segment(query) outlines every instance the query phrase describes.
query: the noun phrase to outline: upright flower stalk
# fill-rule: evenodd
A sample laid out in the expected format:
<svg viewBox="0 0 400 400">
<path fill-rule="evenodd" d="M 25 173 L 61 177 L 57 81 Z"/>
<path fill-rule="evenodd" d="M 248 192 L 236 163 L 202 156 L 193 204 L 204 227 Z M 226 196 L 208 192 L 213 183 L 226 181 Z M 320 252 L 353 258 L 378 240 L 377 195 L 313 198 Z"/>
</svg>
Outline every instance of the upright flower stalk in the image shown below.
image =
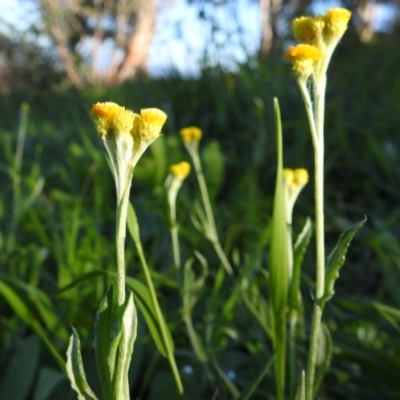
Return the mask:
<svg viewBox="0 0 400 400">
<path fill-rule="evenodd" d="M 299 329 L 300 322 L 303 315 L 303 309 L 301 299 L 300 281 L 301 269 L 301 264 L 294 262 L 294 249 L 292 235 L 292 223 L 293 209 L 298 196 L 309 180 L 309 176 L 307 170 L 300 168 L 294 170 L 286 168 L 283 171 L 283 179 L 284 183 L 283 187 L 285 203 L 287 231 L 287 243 L 289 278 L 290 285 L 289 286 L 288 309 L 289 327 L 288 333 L 289 339 L 288 348 L 289 358 L 289 378 L 290 398 L 293 398 L 294 392 L 297 384 L 296 371 L 296 340 Z"/>
<path fill-rule="evenodd" d="M 292 26 L 295 38 L 301 43 L 292 47 L 286 52 L 285 57 L 293 63 L 293 68 L 305 104 L 314 148 L 316 236 L 316 289 L 310 341 L 310 347 L 306 377 L 306 400 L 311 400 L 314 395 L 314 379 L 318 344 L 321 328 L 321 321 L 323 309 L 322 303 L 325 287 L 325 251 L 324 228 L 324 115 L 325 109 L 326 73 L 334 50 L 346 30 L 352 13 L 344 8 L 332 8 L 323 16 L 310 17 L 306 16 L 295 19 Z"/>
<path fill-rule="evenodd" d="M 172 246 L 173 252 L 174 264 L 176 268 L 180 269 L 181 265 L 180 251 L 179 247 L 178 226 L 176 214 L 176 200 L 178 192 L 181 187 L 183 182 L 186 178 L 190 172 L 191 168 L 190 164 L 184 161 L 177 164 L 171 165 L 169 171 L 165 184 L 167 192 L 167 197 L 169 208 L 170 225 Z"/>
<path fill-rule="evenodd" d="M 102 139 L 109 157 L 112 172 L 115 180 L 117 201 L 116 236 L 117 262 L 117 297 L 119 306 L 125 303 L 125 252 L 126 224 L 130 190 L 135 166 L 146 149 L 160 134 L 161 129 L 167 117 L 163 111 L 155 108 L 143 109 L 139 114 L 111 102 L 97 103 L 93 106 L 91 111 L 95 118 L 95 123 L 99 134 Z"/>
<path fill-rule="evenodd" d="M 201 217 L 202 228 L 206 237 L 210 240 L 225 270 L 229 275 L 233 275 L 233 269 L 221 246 L 217 231 L 207 187 L 202 170 L 198 148 L 202 136 L 202 132 L 200 128 L 193 126 L 180 129 L 180 135 L 186 148 L 191 156 L 196 174 L 204 207 L 205 214 L 205 218 Z"/>
</svg>

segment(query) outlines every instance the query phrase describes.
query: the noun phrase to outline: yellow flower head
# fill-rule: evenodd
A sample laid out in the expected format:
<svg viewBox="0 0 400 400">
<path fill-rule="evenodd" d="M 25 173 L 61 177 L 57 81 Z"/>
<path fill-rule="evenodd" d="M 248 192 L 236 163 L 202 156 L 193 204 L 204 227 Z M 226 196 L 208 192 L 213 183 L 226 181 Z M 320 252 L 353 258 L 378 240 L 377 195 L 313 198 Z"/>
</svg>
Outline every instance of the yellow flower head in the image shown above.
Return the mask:
<svg viewBox="0 0 400 400">
<path fill-rule="evenodd" d="M 175 177 L 182 181 L 187 177 L 190 172 L 191 168 L 191 165 L 187 162 L 184 161 L 179 163 L 171 165 L 169 169 L 170 173 Z"/>
<path fill-rule="evenodd" d="M 306 44 L 298 44 L 300 45 L 293 46 L 285 53 L 284 58 L 289 59 L 293 64 L 293 69 L 297 76 L 308 77 L 313 73 L 316 62 L 322 58 L 322 53 L 320 49 L 315 46 Z"/>
<path fill-rule="evenodd" d="M 306 169 L 300 168 L 295 170 L 294 171 L 294 180 L 297 187 L 302 187 L 306 185 L 308 183 L 309 179 L 308 171 Z"/>
<path fill-rule="evenodd" d="M 291 190 L 299 190 L 301 189 L 308 183 L 309 179 L 308 171 L 307 170 L 302 168 L 296 169 L 295 170 L 287 168 L 283 170 L 283 177 L 285 185 Z"/>
<path fill-rule="evenodd" d="M 185 128 L 184 128 L 180 130 L 180 135 L 184 143 L 188 143 L 199 142 L 202 136 L 202 132 L 200 128 L 193 126 Z"/>
<path fill-rule="evenodd" d="M 166 113 L 156 108 L 149 108 L 147 109 L 142 109 L 140 114 L 135 114 L 135 121 L 134 119 L 131 132 L 133 137 L 141 142 L 149 143 L 153 142 L 156 138 L 160 136 L 161 130 L 167 118 Z"/>
<path fill-rule="evenodd" d="M 100 135 L 104 139 L 108 139 L 115 135 L 124 134 L 129 134 L 131 130 L 135 116 L 133 112 L 124 108 L 113 102 L 109 102 L 99 103 L 99 102 L 93 105 L 91 112 L 95 117 L 95 121 L 96 127 Z"/>
<path fill-rule="evenodd" d="M 292 187 L 294 183 L 294 171 L 291 169 L 286 168 L 284 169 L 283 170 L 283 176 L 284 182 L 287 187 Z"/>
<path fill-rule="evenodd" d="M 300 43 L 308 44 L 312 45 L 316 45 L 320 42 L 324 23 L 323 19 L 320 17 L 315 18 L 307 16 L 304 16 L 294 19 L 292 25 L 294 36 Z"/>
<path fill-rule="evenodd" d="M 349 21 L 351 17 L 351 13 L 349 10 L 342 8 L 333 8 L 328 10 L 324 17 L 325 23 L 323 32 L 325 40 L 329 42 L 336 39 L 337 40 L 341 38 L 347 29 Z"/>
</svg>

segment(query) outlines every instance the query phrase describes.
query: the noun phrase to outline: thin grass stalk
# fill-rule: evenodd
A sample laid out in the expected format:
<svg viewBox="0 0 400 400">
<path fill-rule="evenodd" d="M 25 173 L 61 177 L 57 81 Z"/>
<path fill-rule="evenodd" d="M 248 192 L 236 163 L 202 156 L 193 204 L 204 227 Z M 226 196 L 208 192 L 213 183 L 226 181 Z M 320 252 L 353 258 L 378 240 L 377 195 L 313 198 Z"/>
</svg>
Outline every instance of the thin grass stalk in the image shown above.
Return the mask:
<svg viewBox="0 0 400 400">
<path fill-rule="evenodd" d="M 17 144 L 15 154 L 14 169 L 12 174 L 13 192 L 13 201 L 12 216 L 9 237 L 8 235 L 7 251 L 11 252 L 14 247 L 16 235 L 18 215 L 20 213 L 21 199 L 21 171 L 22 167 L 24 146 L 27 130 L 29 107 L 28 103 L 22 103 L 20 107 L 20 115 L 17 139 Z"/>
<path fill-rule="evenodd" d="M 209 196 L 206 183 L 204 177 L 201 166 L 199 155 L 197 151 L 191 148 L 191 146 L 187 146 L 187 147 L 192 158 L 196 173 L 199 185 L 204 207 L 208 222 L 210 230 L 211 235 L 210 239 L 215 251 L 226 271 L 229 275 L 233 275 L 233 269 L 226 255 L 221 246 L 217 231 L 214 217 Z"/>
<path fill-rule="evenodd" d="M 138 253 L 145 277 L 150 293 L 151 300 L 153 304 L 162 334 L 163 337 L 168 359 L 176 382 L 178 387 L 178 391 L 181 395 L 183 392 L 183 387 L 175 360 L 173 356 L 173 351 L 165 326 L 164 321 L 160 307 L 158 302 L 156 293 L 151 276 L 150 270 L 148 266 L 141 246 L 137 246 Z"/>
</svg>

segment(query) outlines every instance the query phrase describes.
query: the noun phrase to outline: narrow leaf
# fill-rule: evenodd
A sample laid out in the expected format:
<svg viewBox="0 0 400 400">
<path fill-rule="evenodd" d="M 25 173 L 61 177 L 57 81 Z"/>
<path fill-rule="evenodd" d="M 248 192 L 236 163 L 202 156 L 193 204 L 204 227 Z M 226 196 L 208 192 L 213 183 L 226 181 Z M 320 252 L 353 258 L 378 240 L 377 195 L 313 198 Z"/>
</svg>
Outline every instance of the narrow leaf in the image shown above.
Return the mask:
<svg viewBox="0 0 400 400">
<path fill-rule="evenodd" d="M 137 330 L 137 314 L 132 292 L 131 291 L 125 303 L 121 321 L 121 337 L 118 348 L 118 360 L 115 367 L 115 374 L 113 378 L 113 395 L 118 399 L 129 399 L 129 388 L 128 373 L 133 351 L 134 342 L 136 338 Z"/>
<path fill-rule="evenodd" d="M 97 270 L 95 271 L 91 271 L 82 275 L 78 278 L 62 288 L 58 291 L 56 295 L 59 296 L 74 288 L 75 288 L 86 282 L 94 279 L 99 277 L 100 276 L 104 276 L 107 272 L 105 271 Z"/>
<path fill-rule="evenodd" d="M 283 396 L 285 384 L 286 333 L 286 311 L 288 292 L 289 266 L 287 238 L 286 212 L 283 185 L 283 153 L 281 120 L 278 100 L 275 98 L 274 103 L 277 149 L 277 173 L 274 200 L 273 209 L 270 253 L 270 272 L 269 287 L 272 311 L 273 344 L 276 351 L 275 364 L 275 369 L 277 392 L 279 398 Z"/>
<path fill-rule="evenodd" d="M 318 342 L 317 367 L 317 372 L 314 385 L 314 393 L 317 393 L 325 375 L 329 369 L 333 353 L 333 343 L 331 335 L 329 330 L 326 325 L 322 324 L 322 328 Z"/>
<path fill-rule="evenodd" d="M 141 311 L 145 319 L 147 326 L 157 348 L 160 353 L 165 357 L 167 357 L 167 351 L 157 320 L 155 309 L 154 309 L 149 290 L 141 281 L 131 278 L 127 277 L 126 280 L 127 285 L 132 288 L 134 293 L 135 301 L 138 307 Z"/>
<path fill-rule="evenodd" d="M 295 399 L 296 400 L 306 400 L 305 389 L 305 374 L 304 369 L 301 374 L 301 378 L 296 392 Z"/>
<path fill-rule="evenodd" d="M 0 294 L 2 295 L 18 317 L 33 329 L 38 335 L 45 343 L 56 360 L 60 368 L 60 369 L 64 371 L 65 365 L 64 359 L 61 356 L 56 348 L 53 344 L 48 335 L 46 331 L 42 326 L 36 319 L 34 313 L 33 315 L 29 307 L 15 291 L 10 287 L 0 280 Z"/>
<path fill-rule="evenodd" d="M 267 364 L 250 384 L 242 393 L 239 397 L 238 400 L 250 400 L 252 395 L 257 388 L 264 377 L 267 374 L 273 363 L 274 359 L 274 355 Z"/>
<path fill-rule="evenodd" d="M 324 304 L 328 300 L 334 295 L 334 285 L 336 281 L 339 276 L 339 272 L 345 261 L 345 258 L 352 239 L 357 232 L 365 223 L 367 219 L 366 220 L 366 216 L 363 220 L 355 224 L 347 229 L 340 235 L 339 240 L 337 244 L 328 257 L 326 263 L 327 267 L 325 275 L 325 285 L 324 296 L 323 300 Z"/>
<path fill-rule="evenodd" d="M 33 396 L 33 400 L 45 400 L 53 398 L 51 395 L 53 391 L 65 378 L 65 376 L 57 370 L 52 368 L 44 367 L 40 369 L 40 370 L 37 382 Z"/>
<path fill-rule="evenodd" d="M 131 203 L 129 201 L 128 207 L 127 224 L 129 232 L 136 246 L 137 247 L 141 248 L 142 247 L 140 237 L 139 229 L 139 225 L 137 219 L 136 213 Z"/>
<path fill-rule="evenodd" d="M 67 362 L 66 367 L 68 376 L 70 380 L 72 388 L 78 393 L 78 400 L 97 400 L 97 398 L 89 386 L 87 382 L 82 360 L 80 346 L 80 341 L 79 336 L 77 332 L 73 326 L 72 328 L 73 334 L 71 335 L 67 352 Z"/>
<path fill-rule="evenodd" d="M 111 284 L 106 293 L 101 301 L 96 315 L 94 328 L 95 330 L 95 346 L 96 360 L 100 381 L 104 399 L 109 400 L 112 396 L 111 377 L 111 373 L 110 369 L 114 369 L 114 366 L 109 366 L 108 362 L 108 358 L 110 350 L 111 338 L 112 312 L 113 286 Z"/>
<path fill-rule="evenodd" d="M 6 274 L 0 274 L 1 279 L 9 282 L 25 291 L 28 295 L 30 299 L 35 306 L 48 331 L 55 332 L 60 339 L 68 340 L 68 334 L 66 329 L 56 312 L 52 303 L 49 296 L 38 288 L 23 281 L 15 277 L 4 275 Z"/>
<path fill-rule="evenodd" d="M 296 310 L 302 314 L 301 292 L 300 288 L 301 278 L 301 273 L 303 260 L 312 235 L 312 224 L 310 218 L 307 218 L 304 226 L 302 231 L 299 235 L 294 245 L 293 268 L 293 276 L 291 284 L 289 303 L 289 307 Z"/>
<path fill-rule="evenodd" d="M 0 399 L 24 400 L 27 399 L 32 388 L 40 361 L 40 339 L 34 334 L 19 341 L 13 350 L 12 357 L 4 360 L 5 362 L 2 369 L 0 384 Z"/>
</svg>

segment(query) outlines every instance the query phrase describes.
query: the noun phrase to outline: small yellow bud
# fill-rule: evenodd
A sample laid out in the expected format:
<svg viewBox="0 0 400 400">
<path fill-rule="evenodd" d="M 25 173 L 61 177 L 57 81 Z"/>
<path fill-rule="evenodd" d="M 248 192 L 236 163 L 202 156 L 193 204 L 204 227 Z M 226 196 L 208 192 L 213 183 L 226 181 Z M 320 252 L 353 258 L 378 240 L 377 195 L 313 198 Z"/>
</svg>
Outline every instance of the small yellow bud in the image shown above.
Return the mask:
<svg viewBox="0 0 400 400">
<path fill-rule="evenodd" d="M 308 77 L 313 73 L 316 62 L 322 58 L 322 53 L 320 49 L 315 46 L 306 44 L 298 44 L 300 45 L 293 46 L 285 53 L 284 58 L 289 59 L 293 64 L 293 69 L 297 76 Z"/>
<path fill-rule="evenodd" d="M 294 171 L 294 182 L 297 187 L 302 187 L 306 185 L 308 183 L 309 179 L 308 171 L 306 169 L 300 168 L 295 170 Z"/>
<path fill-rule="evenodd" d="M 283 172 L 283 179 L 286 187 L 292 192 L 301 190 L 308 182 L 309 180 L 308 170 L 301 168 L 293 170 L 294 169 L 284 169 Z"/>
<path fill-rule="evenodd" d="M 140 114 L 135 114 L 136 117 L 133 123 L 132 130 L 132 135 L 135 139 L 139 139 L 140 142 L 150 143 L 160 136 L 161 130 L 168 116 L 163 111 L 156 108 L 149 108 L 147 109 L 142 109 Z"/>
<path fill-rule="evenodd" d="M 283 170 L 283 176 L 284 182 L 288 188 L 292 187 L 294 183 L 294 171 L 291 169 L 286 168 L 284 169 Z"/>
<path fill-rule="evenodd" d="M 103 139 L 108 139 L 115 135 L 124 134 L 128 134 L 131 130 L 135 116 L 133 112 L 122 107 L 115 103 L 111 102 L 99 103 L 99 102 L 93 105 L 91 112 L 95 117 L 96 128 Z"/>
<path fill-rule="evenodd" d="M 284 190 L 286 205 L 286 219 L 288 224 L 292 224 L 292 214 L 294 205 L 300 193 L 304 187 L 308 182 L 309 178 L 307 170 L 300 168 L 295 170 L 291 169 L 284 169 L 283 172 Z"/>
<path fill-rule="evenodd" d="M 29 112 L 30 108 L 30 104 L 27 102 L 22 102 L 20 106 L 21 110 L 26 111 L 24 112 Z"/>
<path fill-rule="evenodd" d="M 184 128 L 180 130 L 180 135 L 182 139 L 185 143 L 199 142 L 202 136 L 202 132 L 200 128 L 193 126 L 185 128 Z"/>
<path fill-rule="evenodd" d="M 325 40 L 329 42 L 336 39 L 337 40 L 341 38 L 347 29 L 349 21 L 351 17 L 351 13 L 349 10 L 342 8 L 333 8 L 328 10 L 325 16 L 324 15 L 325 24 L 323 32 Z"/>
<path fill-rule="evenodd" d="M 187 162 L 184 161 L 179 163 L 171 165 L 169 169 L 170 173 L 175 177 L 182 181 L 187 177 L 190 172 L 191 168 L 191 165 Z"/>
</svg>

